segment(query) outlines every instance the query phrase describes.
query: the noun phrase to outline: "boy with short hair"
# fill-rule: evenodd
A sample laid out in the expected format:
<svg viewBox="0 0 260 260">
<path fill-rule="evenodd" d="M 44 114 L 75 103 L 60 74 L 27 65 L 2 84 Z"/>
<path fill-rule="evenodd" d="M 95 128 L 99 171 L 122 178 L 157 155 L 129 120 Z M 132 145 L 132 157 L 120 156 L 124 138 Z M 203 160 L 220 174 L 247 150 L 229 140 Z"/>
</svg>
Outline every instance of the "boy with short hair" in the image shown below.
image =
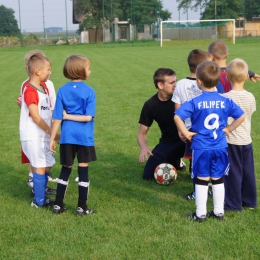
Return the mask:
<svg viewBox="0 0 260 260">
<path fill-rule="evenodd" d="M 202 93 L 186 102 L 175 112 L 174 120 L 179 130 L 185 138 L 192 142 L 191 148 L 193 151 L 192 175 L 196 178 L 195 192 L 196 190 L 196 212 L 190 215 L 189 219 L 201 222 L 206 221 L 206 216 L 215 218 L 222 221 L 224 217 L 224 180 L 223 176 L 228 173 L 229 165 L 226 136 L 242 123 L 244 119 L 244 111 L 230 99 L 223 97 L 215 91 L 215 87 L 219 81 L 220 69 L 218 65 L 212 61 L 207 61 L 198 65 L 196 72 L 197 82 L 199 87 L 202 91 Z M 214 209 L 207 214 L 208 183 L 211 178 L 212 184 Z M 192 128 L 188 131 L 183 121 L 188 118 L 191 118 Z M 227 125 L 227 118 L 232 116 L 235 120 L 229 125 Z"/>
<path fill-rule="evenodd" d="M 53 82 L 48 79 L 45 83 L 46 85 L 47 86 L 51 104 L 51 112 L 53 112 L 56 100 L 56 96 L 55 89 L 53 83 Z M 33 173 L 34 171 L 28 159 L 24 154 L 22 150 L 21 152 L 21 160 L 22 164 L 29 164 L 29 169 L 27 185 L 33 188 Z M 25 67 L 27 75 L 29 76 L 28 68 L 28 64 L 30 57 L 36 54 L 38 54 L 44 56 L 46 55 L 40 50 L 36 49 L 28 52 L 24 57 Z M 21 108 L 22 94 L 25 87 L 30 82 L 30 78 L 27 78 L 22 84 L 20 90 L 20 95 L 17 99 L 16 101 L 17 105 Z M 55 189 L 53 189 L 49 187 L 47 187 L 46 192 L 47 194 L 52 195 L 55 193 Z M 53 180 L 49 174 L 49 180 Z M 31 195 L 32 193 L 33 195 L 33 189 L 32 191 Z"/>
<path fill-rule="evenodd" d="M 257 205 L 257 198 L 256 183 L 254 169 L 254 160 L 251 135 L 251 120 L 252 114 L 256 109 L 256 102 L 253 94 L 244 89 L 244 84 L 248 77 L 248 65 L 243 59 L 235 59 L 228 63 L 227 70 L 228 78 L 232 86 L 232 90 L 225 95 L 233 100 L 238 105 L 242 108 L 245 113 L 245 120 L 235 131 L 228 135 L 227 139 L 228 145 L 228 151 L 230 162 L 230 166 L 229 175 L 224 177 L 225 189 L 225 204 L 224 206 L 225 210 L 241 211 L 244 206 L 251 208 L 255 208 Z M 228 123 L 232 122 L 232 118 L 229 118 Z"/>
<path fill-rule="evenodd" d="M 220 76 L 220 80 L 216 87 L 217 87 L 219 93 L 225 93 L 230 91 L 231 89 L 231 84 L 227 77 L 227 73 L 226 68 L 227 67 L 226 62 L 229 53 L 228 52 L 228 47 L 226 43 L 221 40 L 217 40 L 213 42 L 208 46 L 208 51 L 211 55 L 214 61 L 220 66 L 221 70 Z M 252 71 L 248 69 L 249 78 L 254 82 L 256 82 L 256 80 L 260 81 L 260 76 L 256 74 Z"/>
<path fill-rule="evenodd" d="M 47 87 L 44 83 L 50 75 L 50 63 L 47 58 L 39 54 L 36 54 L 31 56 L 28 62 L 28 71 L 30 79 L 28 84 L 24 88 L 22 95 L 20 121 L 19 130 L 20 128 L 20 138 L 22 145 L 22 149 L 24 153 L 29 160 L 34 170 L 33 187 L 34 185 L 34 199 L 30 205 L 37 208 L 50 205 L 52 203 L 50 199 L 46 198 L 45 193 L 48 180 L 49 171 L 55 162 L 53 155 L 49 148 L 51 125 L 50 100 Z M 55 138 L 59 139 L 58 133 Z"/>
<path fill-rule="evenodd" d="M 199 64 L 203 62 L 212 60 L 211 55 L 207 52 L 203 50 L 197 49 L 193 49 L 189 54 L 187 60 L 190 72 L 190 75 L 187 77 L 178 81 L 174 92 L 171 100 L 175 103 L 175 108 L 176 110 L 186 101 L 200 94 L 201 92 L 197 85 L 196 76 L 196 69 Z M 182 139 L 186 142 L 186 148 L 184 158 L 190 159 L 189 172 L 191 173 L 192 158 L 192 154 L 190 148 L 190 141 Z M 183 196 L 184 199 L 191 200 L 195 200 L 195 180 L 193 180 L 193 191 L 190 193 Z M 191 129 L 191 122 L 189 117 L 185 122 L 187 129 Z"/>
</svg>

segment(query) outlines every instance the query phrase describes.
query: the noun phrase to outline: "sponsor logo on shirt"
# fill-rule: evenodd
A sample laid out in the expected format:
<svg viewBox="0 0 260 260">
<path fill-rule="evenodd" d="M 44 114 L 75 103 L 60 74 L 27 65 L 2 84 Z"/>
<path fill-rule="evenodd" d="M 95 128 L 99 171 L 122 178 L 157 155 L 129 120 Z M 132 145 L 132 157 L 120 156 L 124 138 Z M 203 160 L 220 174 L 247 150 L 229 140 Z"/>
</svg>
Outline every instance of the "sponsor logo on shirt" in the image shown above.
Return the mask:
<svg viewBox="0 0 260 260">
<path fill-rule="evenodd" d="M 47 106 L 41 106 L 41 110 L 49 110 L 51 109 Z"/>
</svg>

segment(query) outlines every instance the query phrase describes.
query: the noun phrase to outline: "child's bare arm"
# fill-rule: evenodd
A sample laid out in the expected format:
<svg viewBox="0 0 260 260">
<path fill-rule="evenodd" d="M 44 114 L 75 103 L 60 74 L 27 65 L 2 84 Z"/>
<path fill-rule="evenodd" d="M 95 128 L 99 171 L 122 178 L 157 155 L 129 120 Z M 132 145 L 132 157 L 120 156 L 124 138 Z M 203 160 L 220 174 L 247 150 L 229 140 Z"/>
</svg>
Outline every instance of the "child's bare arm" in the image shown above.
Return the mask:
<svg viewBox="0 0 260 260">
<path fill-rule="evenodd" d="M 196 133 L 192 132 L 187 130 L 187 129 L 182 119 L 177 115 L 175 115 L 174 118 L 175 123 L 179 131 L 180 131 L 184 138 L 183 139 L 185 138 L 189 140 L 190 141 L 192 141 L 192 137 L 198 133 Z"/>
<path fill-rule="evenodd" d="M 223 130 L 227 136 L 229 134 L 234 130 L 244 121 L 245 117 L 244 113 L 241 117 L 235 120 L 229 125 L 225 128 Z"/>
<path fill-rule="evenodd" d="M 260 81 L 260 75 L 256 74 L 252 77 L 250 77 L 250 80 L 254 82 L 255 82 L 257 81 L 255 80 Z"/>
<path fill-rule="evenodd" d="M 256 80 L 260 81 L 260 75 L 259 75 L 254 72 L 250 70 L 248 70 L 248 74 L 251 81 L 256 82 Z"/>
<path fill-rule="evenodd" d="M 35 104 L 33 103 L 28 106 L 30 114 L 34 122 L 44 131 L 50 135 L 51 131 L 51 129 L 49 125 L 43 120 L 39 114 L 38 110 L 38 106 Z"/>
<path fill-rule="evenodd" d="M 57 135 L 60 135 L 57 133 L 59 128 L 62 121 L 61 120 L 53 119 L 51 131 L 50 144 L 50 150 L 55 153 L 55 150 L 56 146 L 55 142 Z"/>
<path fill-rule="evenodd" d="M 63 110 L 63 120 L 68 120 L 80 122 L 88 122 L 92 120 L 92 116 L 76 115 L 67 114 L 65 110 Z"/>
<path fill-rule="evenodd" d="M 17 105 L 21 108 L 21 96 L 19 96 L 16 100 Z"/>
</svg>

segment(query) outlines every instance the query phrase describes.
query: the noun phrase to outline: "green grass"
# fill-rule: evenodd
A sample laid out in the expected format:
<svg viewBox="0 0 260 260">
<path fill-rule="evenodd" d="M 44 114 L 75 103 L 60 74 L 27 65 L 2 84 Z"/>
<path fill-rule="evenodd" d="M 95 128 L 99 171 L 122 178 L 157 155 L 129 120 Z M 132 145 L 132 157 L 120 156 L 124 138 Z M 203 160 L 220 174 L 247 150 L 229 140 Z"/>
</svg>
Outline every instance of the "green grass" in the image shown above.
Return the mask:
<svg viewBox="0 0 260 260">
<path fill-rule="evenodd" d="M 19 118 L 19 109 L 15 102 L 18 95 L 21 83 L 26 77 L 23 59 L 25 53 L 34 48 L 27 47 L 5 48 L 0 49 L 1 83 L 1 94 L 0 98 L 2 113 L 0 120 L 0 141 L 1 145 L 0 168 L 1 181 L 0 186 L 1 215 L 0 240 L 0 259 L 109 259 L 260 259 L 260 227 L 259 222 L 260 212 L 258 208 L 252 211 L 246 209 L 239 213 L 227 212 L 223 223 L 209 218 L 203 225 L 187 220 L 187 215 L 195 210 L 194 201 L 186 201 L 181 198 L 183 194 L 190 192 L 192 185 L 188 171 L 179 175 L 175 183 L 167 187 L 142 180 L 142 172 L 144 165 L 138 162 L 139 150 L 136 140 L 139 114 L 144 102 L 156 91 L 152 81 L 153 72 L 160 67 L 170 67 L 176 71 L 178 79 L 188 76 L 187 55 L 194 48 L 207 49 L 207 45 L 202 43 L 198 45 L 172 46 L 161 48 L 157 45 L 145 42 L 141 44 L 113 44 L 62 46 L 41 47 L 52 63 L 52 74 L 51 79 L 54 83 L 56 90 L 67 81 L 62 74 L 63 63 L 69 54 L 76 53 L 85 55 L 91 60 L 91 74 L 88 84 L 95 89 L 97 96 L 97 108 L 95 132 L 96 147 L 98 160 L 90 164 L 90 177 L 91 181 L 89 206 L 98 212 L 94 215 L 82 217 L 76 216 L 77 192 L 77 184 L 74 180 L 77 175 L 77 165 L 73 169 L 65 200 L 68 211 L 59 216 L 53 215 L 50 209 L 36 209 L 30 207 L 30 189 L 26 186 L 27 176 L 27 166 L 20 163 Z M 245 59 L 252 70 L 259 74 L 259 43 L 241 43 L 229 46 L 229 60 L 238 57 Z M 252 132 L 258 190 L 259 195 L 259 184 L 260 130 L 259 109 L 253 115 Z M 158 127 L 154 123 L 148 134 L 148 142 L 151 149 L 156 144 L 160 135 Z M 260 83 L 246 82 L 246 89 L 254 94 L 258 103 L 260 99 Z M 53 177 L 58 177 L 60 169 L 58 152 L 57 148 L 56 163 L 52 170 Z M 212 198 L 208 199 L 208 209 L 212 208 Z"/>
</svg>

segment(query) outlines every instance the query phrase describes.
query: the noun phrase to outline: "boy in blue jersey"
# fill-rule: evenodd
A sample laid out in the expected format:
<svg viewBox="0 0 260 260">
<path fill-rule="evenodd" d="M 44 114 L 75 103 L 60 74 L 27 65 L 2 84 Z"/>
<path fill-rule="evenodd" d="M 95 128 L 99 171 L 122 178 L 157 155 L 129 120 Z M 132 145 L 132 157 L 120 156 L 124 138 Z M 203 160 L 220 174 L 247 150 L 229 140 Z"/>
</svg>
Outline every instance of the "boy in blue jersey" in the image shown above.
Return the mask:
<svg viewBox="0 0 260 260">
<path fill-rule="evenodd" d="M 174 120 L 179 130 L 186 139 L 192 142 L 191 148 L 193 151 L 192 176 L 196 178 L 195 190 L 196 192 L 196 212 L 191 214 L 189 218 L 196 221 L 202 222 L 206 220 L 206 215 L 209 217 L 214 217 L 222 221 L 224 217 L 224 180 L 223 176 L 228 173 L 229 167 L 229 160 L 227 150 L 227 145 L 226 136 L 230 133 L 244 121 L 244 111 L 230 99 L 223 97 L 214 90 L 219 80 L 220 74 L 220 68 L 214 61 L 207 61 L 198 65 L 196 72 L 197 83 L 202 92 L 201 94 L 186 102 L 175 112 Z M 208 185 L 210 178 L 212 183 L 214 209 L 207 214 L 207 209 Z M 192 124 L 192 128 L 188 131 L 183 121 L 190 117 Z M 230 125 L 227 125 L 228 116 L 235 119 Z"/>
<path fill-rule="evenodd" d="M 198 49 L 193 49 L 189 54 L 187 60 L 189 67 L 190 73 L 189 77 L 187 77 L 178 81 L 171 100 L 175 103 L 175 111 L 186 101 L 200 94 L 202 92 L 197 85 L 196 76 L 196 69 L 199 64 L 203 62 L 212 60 L 211 56 L 208 52 Z M 191 172 L 192 158 L 192 153 L 190 147 L 191 143 L 186 140 L 186 147 L 184 157 L 190 160 L 189 169 L 190 174 Z M 190 193 L 183 196 L 184 199 L 191 200 L 195 200 L 195 179 L 193 179 L 193 191 Z M 187 129 L 191 129 L 191 123 L 189 118 L 185 122 Z M 212 194 L 211 190 L 208 191 Z"/>
<path fill-rule="evenodd" d="M 89 162 L 96 160 L 96 156 L 94 144 L 94 121 L 96 105 L 96 96 L 94 90 L 83 82 L 81 81 L 88 79 L 90 72 L 90 61 L 84 56 L 73 54 L 66 61 L 63 69 L 63 73 L 65 77 L 71 80 L 59 89 L 58 92 L 54 112 L 52 116 L 54 120 L 51 135 L 50 149 L 54 152 L 55 146 L 54 137 L 61 124 L 60 152 L 60 162 L 62 166 L 59 178 L 57 181 L 57 190 L 55 204 L 53 208 L 53 214 L 61 214 L 65 209 L 63 202 L 72 168 L 76 154 L 78 161 L 78 174 L 79 178 L 78 187 L 78 203 L 77 214 L 81 216 L 94 213 L 94 211 L 88 208 L 86 203 L 88 198 L 89 185 L 90 183 L 88 176 L 88 168 Z M 66 116 L 66 117 L 64 121 L 64 114 Z"/>
</svg>

